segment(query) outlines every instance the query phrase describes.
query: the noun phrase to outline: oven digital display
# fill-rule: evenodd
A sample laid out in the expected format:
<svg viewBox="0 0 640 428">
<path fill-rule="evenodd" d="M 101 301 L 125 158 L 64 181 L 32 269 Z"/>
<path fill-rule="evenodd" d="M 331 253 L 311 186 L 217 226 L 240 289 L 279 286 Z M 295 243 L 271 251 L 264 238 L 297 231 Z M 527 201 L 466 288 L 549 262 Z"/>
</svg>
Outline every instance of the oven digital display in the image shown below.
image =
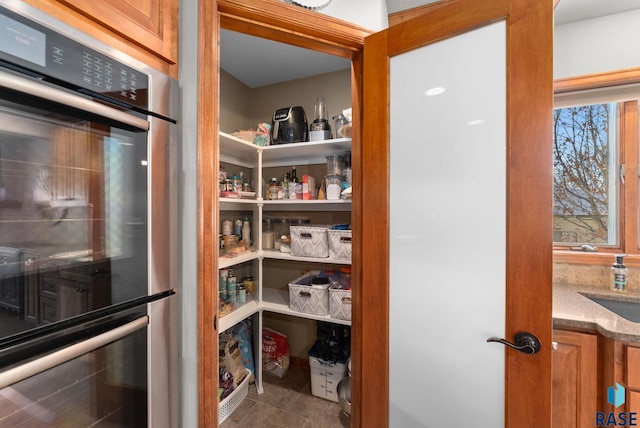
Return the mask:
<svg viewBox="0 0 640 428">
<path fill-rule="evenodd" d="M 0 14 L 0 49 L 4 52 L 43 67 L 46 65 L 46 36 L 45 34 L 6 16 Z"/>
</svg>

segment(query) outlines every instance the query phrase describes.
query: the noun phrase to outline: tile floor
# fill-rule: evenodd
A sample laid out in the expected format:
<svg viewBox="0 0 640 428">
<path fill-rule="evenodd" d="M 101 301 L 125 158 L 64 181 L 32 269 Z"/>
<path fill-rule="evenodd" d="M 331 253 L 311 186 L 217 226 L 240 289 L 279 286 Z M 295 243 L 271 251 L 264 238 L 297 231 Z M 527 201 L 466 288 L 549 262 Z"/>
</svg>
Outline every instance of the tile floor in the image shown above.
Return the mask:
<svg viewBox="0 0 640 428">
<path fill-rule="evenodd" d="M 316 397 L 311 394 L 311 380 L 309 370 L 291 365 L 287 374 L 282 379 L 265 374 L 263 378 L 264 394 L 258 394 L 255 385 L 249 385 L 248 395 L 238 408 L 219 426 L 223 428 L 233 428 L 237 427 L 250 428 L 256 427 L 265 428 L 350 428 L 350 421 L 342 412 L 339 404 L 331 401 Z"/>
</svg>

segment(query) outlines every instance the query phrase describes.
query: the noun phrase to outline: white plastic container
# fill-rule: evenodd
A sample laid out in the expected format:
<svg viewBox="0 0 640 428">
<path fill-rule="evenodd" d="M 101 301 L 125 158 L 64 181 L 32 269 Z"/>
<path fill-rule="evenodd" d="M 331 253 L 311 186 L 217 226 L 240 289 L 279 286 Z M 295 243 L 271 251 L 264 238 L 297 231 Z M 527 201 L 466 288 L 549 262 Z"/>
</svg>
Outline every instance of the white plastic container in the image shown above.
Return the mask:
<svg viewBox="0 0 640 428">
<path fill-rule="evenodd" d="M 219 404 L 219 422 L 220 424 L 226 420 L 237 408 L 248 395 L 248 387 L 251 375 L 251 371 L 246 368 L 246 374 L 242 382 L 224 399 Z"/>
<path fill-rule="evenodd" d="M 345 377 L 346 367 L 346 363 L 336 363 L 325 361 L 319 358 L 309 355 L 309 360 L 311 376 L 311 389 L 312 395 L 339 403 L 337 389 L 338 383 Z"/>
</svg>

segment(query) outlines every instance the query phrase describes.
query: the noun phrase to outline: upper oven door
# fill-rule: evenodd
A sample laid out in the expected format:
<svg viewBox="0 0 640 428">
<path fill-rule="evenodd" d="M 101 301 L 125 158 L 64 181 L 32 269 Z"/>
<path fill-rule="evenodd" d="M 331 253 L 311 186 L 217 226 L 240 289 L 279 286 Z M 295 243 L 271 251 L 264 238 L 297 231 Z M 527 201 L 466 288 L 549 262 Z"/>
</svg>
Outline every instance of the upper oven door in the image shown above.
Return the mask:
<svg viewBox="0 0 640 428">
<path fill-rule="evenodd" d="M 169 189 L 153 188 L 149 168 L 155 151 L 150 139 L 151 124 L 144 115 L 115 108 L 81 95 L 0 68 L 0 248 L 15 250 L 20 269 L 4 269 L 0 272 L 11 272 L 12 278 L 0 278 L 0 284 L 12 284 L 12 289 L 4 292 L 0 286 L 0 318 L 3 326 L 2 337 L 34 327 L 66 319 L 91 311 L 152 293 L 149 244 L 152 235 L 150 205 L 152 191 L 161 194 Z M 20 296 L 18 305 L 2 305 L 9 293 Z M 155 149 L 161 159 L 164 148 Z M 159 186 L 168 181 L 160 179 Z"/>
</svg>

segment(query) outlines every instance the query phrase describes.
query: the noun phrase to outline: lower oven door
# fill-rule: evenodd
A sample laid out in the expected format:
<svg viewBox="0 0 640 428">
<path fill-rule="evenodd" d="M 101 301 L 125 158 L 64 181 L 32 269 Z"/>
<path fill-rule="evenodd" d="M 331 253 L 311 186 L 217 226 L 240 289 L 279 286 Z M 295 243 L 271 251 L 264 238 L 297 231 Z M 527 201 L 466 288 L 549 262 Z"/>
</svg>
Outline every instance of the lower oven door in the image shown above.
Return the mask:
<svg viewBox="0 0 640 428">
<path fill-rule="evenodd" d="M 167 319 L 175 308 L 174 291 L 169 291 L 145 298 L 137 299 L 70 319 L 61 327 L 59 323 L 6 338 L 0 342 L 0 427 L 70 427 L 77 428 L 102 426 L 112 428 L 166 427 L 175 426 L 176 414 L 175 397 L 169 387 L 175 380 L 175 362 L 157 356 L 170 355 L 167 348 L 172 346 L 167 334 L 158 334 L 158 330 L 166 330 Z"/>
<path fill-rule="evenodd" d="M 148 317 L 143 315 L 95 336 L 6 371 L 0 375 L 0 381 L 12 384 L 0 390 L 0 426 L 15 427 L 89 427 L 98 426 L 121 427 L 147 427 L 147 379 L 145 342 Z M 25 379 L 15 383 L 13 379 Z"/>
</svg>

